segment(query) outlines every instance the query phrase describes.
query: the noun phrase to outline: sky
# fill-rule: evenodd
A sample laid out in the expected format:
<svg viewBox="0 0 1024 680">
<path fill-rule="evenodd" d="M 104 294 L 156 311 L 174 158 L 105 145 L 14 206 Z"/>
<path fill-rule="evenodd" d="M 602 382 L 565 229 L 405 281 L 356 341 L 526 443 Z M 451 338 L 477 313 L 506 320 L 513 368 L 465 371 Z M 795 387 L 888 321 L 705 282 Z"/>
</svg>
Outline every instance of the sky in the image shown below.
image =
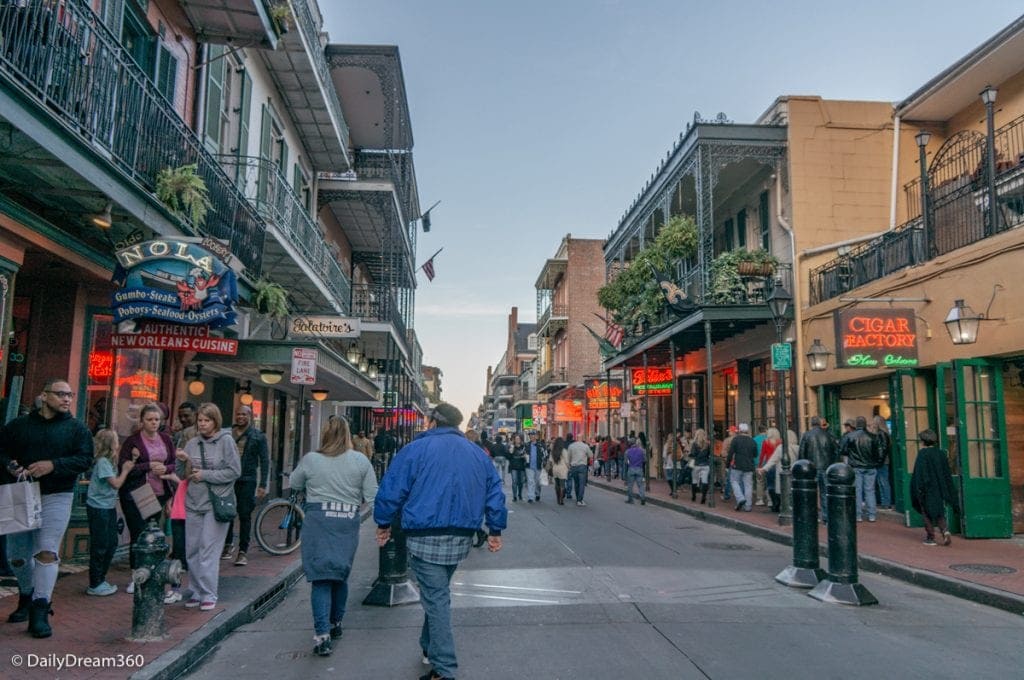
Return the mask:
<svg viewBox="0 0 1024 680">
<path fill-rule="evenodd" d="M 442 396 L 469 417 L 484 396 L 487 366 L 494 366 L 504 353 L 509 310 L 517 305 L 522 322 L 536 320 L 536 293 L 533 285 L 546 259 L 554 255 L 564 235 L 605 239 L 696 112 L 709 119 L 721 112 L 737 123 L 751 123 L 781 95 L 817 95 L 832 99 L 899 101 L 1021 15 L 1019 1 L 849 2 L 638 0 L 319 0 L 331 43 L 398 45 L 415 139 L 414 158 L 422 209 L 441 201 L 431 214 L 431 232 L 418 235 L 417 266 L 441 247 L 432 283 L 419 273 L 415 326 L 427 363 L 443 369 Z"/>
</svg>

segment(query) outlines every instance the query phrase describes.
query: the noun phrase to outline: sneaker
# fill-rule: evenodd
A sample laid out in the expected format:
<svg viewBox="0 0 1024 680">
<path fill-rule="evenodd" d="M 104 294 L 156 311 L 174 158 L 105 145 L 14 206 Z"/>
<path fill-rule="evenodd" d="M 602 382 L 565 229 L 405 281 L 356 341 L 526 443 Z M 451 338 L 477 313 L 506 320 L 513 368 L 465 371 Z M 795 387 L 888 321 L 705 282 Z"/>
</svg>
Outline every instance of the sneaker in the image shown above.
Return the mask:
<svg viewBox="0 0 1024 680">
<path fill-rule="evenodd" d="M 951 546 L 951 535 L 949 531 L 943 531 L 943 546 Z"/>
<path fill-rule="evenodd" d="M 233 549 L 229 546 L 224 549 L 221 555 L 221 560 L 228 560 L 232 558 L 233 554 Z"/>
<path fill-rule="evenodd" d="M 580 500 L 581 501 L 577 501 L 576 505 L 580 507 L 585 507 L 586 505 L 586 503 L 584 501 Z"/>
<path fill-rule="evenodd" d="M 323 639 L 318 641 L 313 650 L 315 655 L 324 657 L 332 655 L 333 650 L 333 645 L 330 636 L 328 636 Z"/>
<path fill-rule="evenodd" d="M 135 586 L 134 581 L 130 581 L 127 585 L 125 589 L 126 593 L 131 595 L 134 594 L 135 588 Z"/>
<path fill-rule="evenodd" d="M 165 595 L 164 600 L 164 604 L 173 604 L 182 600 L 182 596 L 179 590 L 171 590 Z"/>
<path fill-rule="evenodd" d="M 183 605 L 187 608 L 195 608 L 200 607 L 202 603 L 199 599 L 191 598 Z"/>
<path fill-rule="evenodd" d="M 875 517 L 869 517 L 867 521 L 870 523 L 873 523 L 877 521 L 877 518 Z"/>
<path fill-rule="evenodd" d="M 735 510 L 738 511 L 742 510 L 745 504 L 745 502 L 743 501 L 739 501 L 741 502 L 736 503 Z"/>
<path fill-rule="evenodd" d="M 760 499 L 755 502 L 756 507 L 757 506 L 765 506 L 766 504 L 764 500 L 762 499 Z"/>
<path fill-rule="evenodd" d="M 421 663 L 424 665 L 430 665 L 430 662 L 428 657 L 425 651 L 422 652 L 422 656 Z"/>
<path fill-rule="evenodd" d="M 936 546 L 937 544 L 933 538 L 929 537 L 923 541 L 923 545 L 928 546 Z"/>
<path fill-rule="evenodd" d="M 861 517 L 857 517 L 856 520 L 857 523 L 859 523 L 863 522 L 863 518 Z"/>
<path fill-rule="evenodd" d="M 238 567 L 239 566 L 247 566 L 247 561 L 246 552 L 240 551 L 237 556 L 234 562 L 234 566 Z"/>
<path fill-rule="evenodd" d="M 213 610 L 216 606 L 216 601 L 203 601 L 199 606 L 200 610 L 204 611 L 208 611 Z"/>
<path fill-rule="evenodd" d="M 96 596 L 107 596 L 112 595 L 117 592 L 118 588 L 116 586 L 104 581 L 104 582 L 95 587 L 91 587 L 87 588 L 86 593 L 87 595 Z"/>
<path fill-rule="evenodd" d="M 332 626 L 329 633 L 331 639 L 339 639 L 343 637 L 343 630 L 340 622 L 333 625 Z"/>
</svg>

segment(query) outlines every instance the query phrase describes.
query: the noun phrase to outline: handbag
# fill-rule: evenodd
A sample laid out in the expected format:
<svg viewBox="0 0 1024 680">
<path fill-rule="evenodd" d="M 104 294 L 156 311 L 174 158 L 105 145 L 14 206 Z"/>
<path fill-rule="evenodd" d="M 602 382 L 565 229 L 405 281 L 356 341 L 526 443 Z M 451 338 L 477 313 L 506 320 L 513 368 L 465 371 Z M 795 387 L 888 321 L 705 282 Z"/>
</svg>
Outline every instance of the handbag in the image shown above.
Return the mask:
<svg viewBox="0 0 1024 680">
<path fill-rule="evenodd" d="M 540 482 L 541 486 L 547 486 L 551 483 L 547 471 L 542 470 L 540 476 Z"/>
<path fill-rule="evenodd" d="M 151 517 L 160 514 L 162 509 L 159 501 L 148 480 L 141 486 L 129 492 L 134 504 L 143 520 L 147 520 Z"/>
<path fill-rule="evenodd" d="M 0 485 L 0 536 L 34 530 L 40 528 L 42 524 L 41 515 L 41 492 L 38 481 L 31 480 L 23 473 L 15 483 Z"/>
<path fill-rule="evenodd" d="M 184 479 L 178 486 L 173 497 L 170 516 L 171 520 L 186 520 L 186 513 L 185 502 L 188 484 L 188 480 Z"/>
<path fill-rule="evenodd" d="M 230 491 L 228 495 L 222 496 L 216 493 L 210 483 L 206 482 L 208 490 L 209 499 L 211 504 L 215 520 L 219 522 L 231 522 L 237 517 L 237 509 L 236 500 L 233 488 Z M 208 469 L 205 460 L 205 448 L 204 444 L 201 440 L 199 444 L 203 470 Z"/>
</svg>

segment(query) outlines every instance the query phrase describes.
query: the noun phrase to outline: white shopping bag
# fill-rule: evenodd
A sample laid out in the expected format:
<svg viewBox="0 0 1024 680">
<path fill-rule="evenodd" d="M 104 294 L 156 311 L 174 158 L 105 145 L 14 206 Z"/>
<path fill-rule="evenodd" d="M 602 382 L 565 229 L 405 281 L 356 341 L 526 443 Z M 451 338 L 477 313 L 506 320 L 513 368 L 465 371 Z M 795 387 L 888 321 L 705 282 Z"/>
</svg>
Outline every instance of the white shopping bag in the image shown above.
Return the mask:
<svg viewBox="0 0 1024 680">
<path fill-rule="evenodd" d="M 541 470 L 540 475 L 540 484 L 543 486 L 548 486 L 550 483 L 548 472 L 544 470 Z"/>
<path fill-rule="evenodd" d="M 41 492 L 39 483 L 22 478 L 15 483 L 0 485 L 0 535 L 13 534 L 40 528 L 41 524 Z"/>
</svg>

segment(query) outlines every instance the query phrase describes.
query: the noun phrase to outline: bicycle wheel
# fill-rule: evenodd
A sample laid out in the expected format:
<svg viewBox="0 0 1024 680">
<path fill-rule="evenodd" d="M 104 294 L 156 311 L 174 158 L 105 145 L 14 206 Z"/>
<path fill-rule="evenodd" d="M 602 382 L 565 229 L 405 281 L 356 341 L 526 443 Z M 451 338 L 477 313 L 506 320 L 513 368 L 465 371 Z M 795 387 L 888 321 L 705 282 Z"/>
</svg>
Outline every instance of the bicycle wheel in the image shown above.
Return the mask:
<svg viewBox="0 0 1024 680">
<path fill-rule="evenodd" d="M 301 545 L 301 529 L 304 516 L 302 509 L 297 505 L 283 499 L 278 499 L 266 505 L 259 513 L 256 519 L 255 536 L 258 543 L 267 552 L 276 555 L 285 555 L 294 551 Z"/>
</svg>

